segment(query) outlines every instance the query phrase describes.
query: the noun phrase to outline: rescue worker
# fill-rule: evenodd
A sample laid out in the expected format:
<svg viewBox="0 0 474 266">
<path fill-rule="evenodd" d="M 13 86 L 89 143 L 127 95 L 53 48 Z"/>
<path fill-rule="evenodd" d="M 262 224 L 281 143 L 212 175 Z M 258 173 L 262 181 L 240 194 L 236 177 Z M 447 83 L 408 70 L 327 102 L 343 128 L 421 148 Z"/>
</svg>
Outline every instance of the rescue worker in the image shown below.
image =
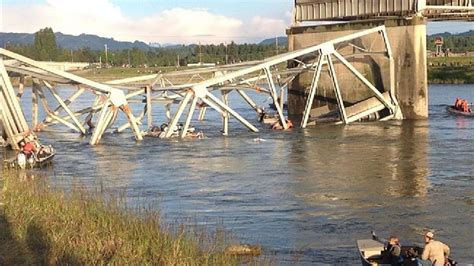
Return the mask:
<svg viewBox="0 0 474 266">
<path fill-rule="evenodd" d="M 455 101 L 454 107 L 455 109 L 459 109 L 460 105 L 460 102 L 461 100 L 458 96 Z"/>
<path fill-rule="evenodd" d="M 462 112 L 468 112 L 469 108 L 468 109 L 468 104 L 466 100 L 462 100 L 461 109 Z"/>
<path fill-rule="evenodd" d="M 450 248 L 445 244 L 439 241 L 435 240 L 434 239 L 434 233 L 430 231 L 426 233 L 424 237 L 425 241 L 425 246 L 422 254 L 421 257 L 422 260 L 428 260 L 435 266 L 443 266 L 445 265 L 445 261 L 449 255 L 450 253 Z"/>
</svg>

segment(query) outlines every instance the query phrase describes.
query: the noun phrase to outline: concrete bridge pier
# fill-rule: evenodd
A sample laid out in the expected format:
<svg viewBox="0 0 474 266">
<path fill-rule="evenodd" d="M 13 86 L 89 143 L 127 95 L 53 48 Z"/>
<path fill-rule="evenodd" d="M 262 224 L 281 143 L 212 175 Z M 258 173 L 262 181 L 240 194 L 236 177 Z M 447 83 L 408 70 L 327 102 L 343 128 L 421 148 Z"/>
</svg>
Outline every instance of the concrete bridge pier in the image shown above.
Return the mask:
<svg viewBox="0 0 474 266">
<path fill-rule="evenodd" d="M 426 18 L 414 16 L 406 18 L 380 19 L 349 22 L 350 23 L 310 26 L 301 26 L 293 27 L 287 30 L 290 51 L 317 44 L 366 29 L 378 26 L 385 25 L 393 54 L 394 60 L 394 71 L 395 91 L 404 119 L 426 119 L 428 115 L 427 70 L 426 43 Z M 390 91 L 390 63 L 382 57 L 367 53 L 360 53 L 360 49 L 354 49 L 355 46 L 372 53 L 383 50 L 384 42 L 377 42 L 378 35 L 374 34 L 358 39 L 356 43 L 336 48 L 342 54 L 346 56 L 352 54 L 357 50 L 358 53 L 347 60 L 382 92 Z M 344 67 L 340 64 L 336 64 L 337 78 L 340 84 L 344 103 L 348 105 L 354 104 L 370 97 L 364 87 L 355 76 L 346 74 Z M 289 115 L 295 118 L 301 117 L 305 107 L 309 87 L 311 83 L 311 73 L 298 77 L 289 88 L 288 101 Z M 323 106 L 330 110 L 337 108 L 335 105 L 336 101 L 329 79 L 322 79 L 317 91 L 313 105 L 314 110 Z"/>
</svg>

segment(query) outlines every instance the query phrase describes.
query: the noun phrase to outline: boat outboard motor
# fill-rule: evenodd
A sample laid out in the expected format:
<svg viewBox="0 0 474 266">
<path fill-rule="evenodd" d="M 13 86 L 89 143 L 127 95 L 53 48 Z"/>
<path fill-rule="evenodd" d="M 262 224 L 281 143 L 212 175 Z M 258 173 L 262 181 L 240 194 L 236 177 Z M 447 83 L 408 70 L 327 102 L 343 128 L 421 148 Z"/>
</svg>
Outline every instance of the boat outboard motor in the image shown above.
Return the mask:
<svg viewBox="0 0 474 266">
<path fill-rule="evenodd" d="M 26 155 L 24 153 L 20 152 L 19 154 L 18 152 L 17 159 L 17 163 L 18 167 L 22 168 L 20 169 L 24 169 L 26 168 L 27 160 Z"/>
<path fill-rule="evenodd" d="M 27 161 L 30 168 L 33 168 L 35 164 L 35 160 L 34 155 L 31 155 L 28 159 Z"/>
</svg>

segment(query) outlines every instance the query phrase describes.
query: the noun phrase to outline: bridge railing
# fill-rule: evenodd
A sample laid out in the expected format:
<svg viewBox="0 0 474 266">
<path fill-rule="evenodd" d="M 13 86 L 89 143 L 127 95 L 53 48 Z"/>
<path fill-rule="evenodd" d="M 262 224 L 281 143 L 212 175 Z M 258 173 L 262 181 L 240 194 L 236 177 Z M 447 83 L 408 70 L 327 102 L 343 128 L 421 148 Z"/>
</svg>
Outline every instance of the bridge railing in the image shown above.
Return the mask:
<svg viewBox="0 0 474 266">
<path fill-rule="evenodd" d="M 474 13 L 473 0 L 295 0 L 294 18 L 295 22 L 313 21 L 336 20 L 366 19 L 371 18 L 389 16 L 408 16 L 418 14 L 425 16 L 432 19 L 443 17 L 447 19 L 453 18 L 470 19 L 474 18 Z"/>
</svg>

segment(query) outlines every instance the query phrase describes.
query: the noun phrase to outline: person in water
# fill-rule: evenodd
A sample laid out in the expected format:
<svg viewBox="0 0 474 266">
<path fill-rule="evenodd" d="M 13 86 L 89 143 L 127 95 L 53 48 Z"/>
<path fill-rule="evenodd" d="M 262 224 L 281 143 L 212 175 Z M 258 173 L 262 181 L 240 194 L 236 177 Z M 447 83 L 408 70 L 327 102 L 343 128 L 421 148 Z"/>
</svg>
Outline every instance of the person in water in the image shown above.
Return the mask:
<svg viewBox="0 0 474 266">
<path fill-rule="evenodd" d="M 445 244 L 440 241 L 434 240 L 434 232 L 427 232 L 424 237 L 425 241 L 425 246 L 421 258 L 423 260 L 428 260 L 435 266 L 444 266 L 446 260 L 450 253 L 450 248 Z"/>
</svg>

